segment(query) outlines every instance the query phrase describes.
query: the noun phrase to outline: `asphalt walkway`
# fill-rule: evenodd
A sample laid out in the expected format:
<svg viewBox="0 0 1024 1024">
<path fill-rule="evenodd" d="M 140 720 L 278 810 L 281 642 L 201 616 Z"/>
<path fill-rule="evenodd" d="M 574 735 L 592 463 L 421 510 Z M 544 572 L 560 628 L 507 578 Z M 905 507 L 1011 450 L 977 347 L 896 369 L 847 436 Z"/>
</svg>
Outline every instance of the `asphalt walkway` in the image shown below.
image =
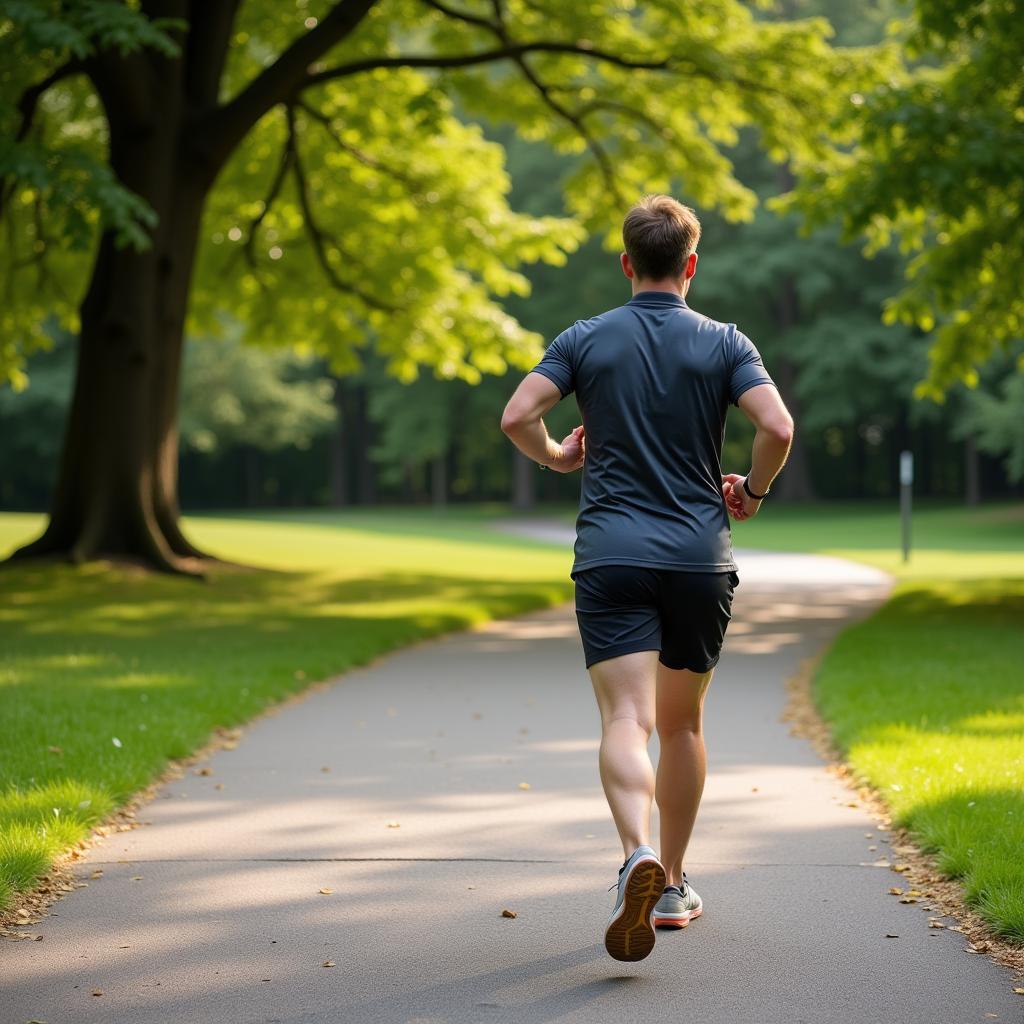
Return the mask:
<svg viewBox="0 0 1024 1024">
<path fill-rule="evenodd" d="M 683 931 L 661 932 L 651 957 L 631 965 L 610 960 L 601 941 L 622 854 L 599 785 L 596 757 L 599 724 L 571 603 L 420 643 L 379 659 L 251 723 L 235 749 L 223 750 L 162 790 L 138 815 L 151 824 L 101 840 L 75 866 L 76 877 L 89 882 L 54 905 L 36 929 L 44 939 L 0 945 L 0 1022 L 60 1024 L 406 1024 L 694 1022 L 720 1024 L 1020 1021 L 1022 1010 L 1003 967 L 964 952 L 963 936 L 927 927 L 928 914 L 886 893 L 899 877 L 882 866 L 887 838 L 802 740 L 781 721 L 787 679 L 850 619 L 868 612 L 887 592 L 889 579 L 865 567 L 817 557 L 741 553 L 734 621 L 705 707 L 710 774 L 686 866 L 706 913 Z M 571 545 L 571 530 L 549 536 Z"/>
</svg>

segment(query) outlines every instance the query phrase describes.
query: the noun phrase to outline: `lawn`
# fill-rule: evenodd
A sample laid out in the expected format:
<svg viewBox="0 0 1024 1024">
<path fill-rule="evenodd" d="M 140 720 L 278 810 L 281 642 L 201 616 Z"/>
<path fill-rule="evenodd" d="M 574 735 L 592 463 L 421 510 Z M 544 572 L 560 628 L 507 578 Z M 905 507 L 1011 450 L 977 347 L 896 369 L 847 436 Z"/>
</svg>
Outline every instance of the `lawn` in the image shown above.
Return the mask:
<svg viewBox="0 0 1024 1024">
<path fill-rule="evenodd" d="M 1024 506 L 999 505 L 975 510 L 931 506 L 914 515 L 915 549 L 907 565 L 900 560 L 898 515 L 894 506 L 773 508 L 766 505 L 761 516 L 734 529 L 736 546 L 822 552 L 871 563 L 895 574 L 899 582 L 890 600 L 870 618 L 844 632 L 825 657 L 814 683 L 814 699 L 850 765 L 876 788 L 892 810 L 894 820 L 915 834 L 922 848 L 936 854 L 940 868 L 963 883 L 966 898 L 997 932 L 1024 944 Z"/>
<path fill-rule="evenodd" d="M 30 887 L 58 855 L 160 773 L 170 759 L 186 756 L 206 741 L 214 729 L 243 723 L 271 702 L 413 640 L 572 598 L 571 553 L 491 532 L 485 524 L 494 509 L 436 512 L 427 509 L 338 513 L 291 513 L 187 518 L 186 530 L 197 542 L 225 557 L 261 567 L 257 572 L 219 571 L 207 582 L 114 569 L 101 565 L 3 566 L 0 575 L 0 909 L 10 905 L 15 891 Z M 42 516 L 0 514 L 0 557 L 39 532 Z"/>
</svg>

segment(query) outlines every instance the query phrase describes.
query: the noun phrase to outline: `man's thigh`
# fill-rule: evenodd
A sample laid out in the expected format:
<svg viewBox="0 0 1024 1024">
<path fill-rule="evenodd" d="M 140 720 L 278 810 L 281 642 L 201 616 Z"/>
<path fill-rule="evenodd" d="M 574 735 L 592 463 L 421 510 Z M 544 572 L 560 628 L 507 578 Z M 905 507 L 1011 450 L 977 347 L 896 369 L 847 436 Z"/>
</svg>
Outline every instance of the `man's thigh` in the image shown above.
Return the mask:
<svg viewBox="0 0 1024 1024">
<path fill-rule="evenodd" d="M 662 629 L 661 663 L 672 669 L 687 669 L 696 674 L 706 673 L 717 665 L 731 616 L 734 591 L 739 581 L 736 572 L 711 573 L 662 570 L 659 576 L 659 610 Z"/>
<path fill-rule="evenodd" d="M 589 671 L 603 726 L 617 719 L 629 719 L 637 722 L 649 732 L 653 731 L 656 722 L 658 650 L 641 650 L 598 661 L 590 666 Z"/>
<path fill-rule="evenodd" d="M 575 578 L 575 611 L 583 646 L 587 670 L 597 663 L 640 651 L 660 651 L 662 642 L 662 622 L 659 604 L 657 571 L 641 566 L 611 564 L 593 567 L 579 572 Z"/>
</svg>

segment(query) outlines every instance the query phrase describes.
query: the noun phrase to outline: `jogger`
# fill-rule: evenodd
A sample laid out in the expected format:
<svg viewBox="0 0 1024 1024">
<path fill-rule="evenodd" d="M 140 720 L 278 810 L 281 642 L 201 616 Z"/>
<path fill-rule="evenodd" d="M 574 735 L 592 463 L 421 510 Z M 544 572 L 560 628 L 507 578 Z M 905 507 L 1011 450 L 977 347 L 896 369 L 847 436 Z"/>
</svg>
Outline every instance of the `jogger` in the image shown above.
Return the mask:
<svg viewBox="0 0 1024 1024">
<path fill-rule="evenodd" d="M 573 567 L 577 620 L 602 724 L 598 771 L 623 848 L 616 900 L 605 934 L 606 949 L 615 959 L 640 960 L 654 948 L 655 924 L 684 927 L 704 910 L 682 867 L 704 788 L 706 761 L 702 724 L 703 705 L 731 615 L 732 596 L 739 579 L 731 545 L 730 521 L 753 517 L 789 453 L 794 425 L 753 343 L 732 323 L 721 323 L 692 310 L 684 299 L 696 270 L 700 225 L 693 211 L 667 196 L 647 196 L 631 210 L 624 221 L 621 266 L 634 291 L 628 303 L 571 326 L 555 338 L 509 400 L 502 417 L 502 430 L 530 458 L 561 473 L 583 469 Z M 756 427 L 749 475 L 722 474 L 720 462 L 728 405 L 737 405 Z M 559 444 L 549 437 L 542 416 L 557 402 L 574 391 L 583 421 Z M 656 799 L 661 820 L 660 857 L 650 845 L 650 816 Z M 655 771 L 647 745 L 656 728 L 662 753 Z"/>
</svg>

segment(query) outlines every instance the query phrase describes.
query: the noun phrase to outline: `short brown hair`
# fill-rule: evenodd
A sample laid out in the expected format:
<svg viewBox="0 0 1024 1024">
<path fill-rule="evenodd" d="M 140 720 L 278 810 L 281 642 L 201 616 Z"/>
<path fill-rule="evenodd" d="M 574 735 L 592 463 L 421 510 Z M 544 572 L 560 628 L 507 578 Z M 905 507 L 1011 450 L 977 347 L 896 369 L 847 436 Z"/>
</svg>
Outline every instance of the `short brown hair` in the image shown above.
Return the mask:
<svg viewBox="0 0 1024 1024">
<path fill-rule="evenodd" d="M 694 210 L 665 195 L 646 195 L 632 207 L 625 219 L 622 231 L 624 246 L 637 277 L 642 279 L 659 280 L 682 276 L 688 256 L 694 252 L 700 237 L 701 227 Z"/>
</svg>

